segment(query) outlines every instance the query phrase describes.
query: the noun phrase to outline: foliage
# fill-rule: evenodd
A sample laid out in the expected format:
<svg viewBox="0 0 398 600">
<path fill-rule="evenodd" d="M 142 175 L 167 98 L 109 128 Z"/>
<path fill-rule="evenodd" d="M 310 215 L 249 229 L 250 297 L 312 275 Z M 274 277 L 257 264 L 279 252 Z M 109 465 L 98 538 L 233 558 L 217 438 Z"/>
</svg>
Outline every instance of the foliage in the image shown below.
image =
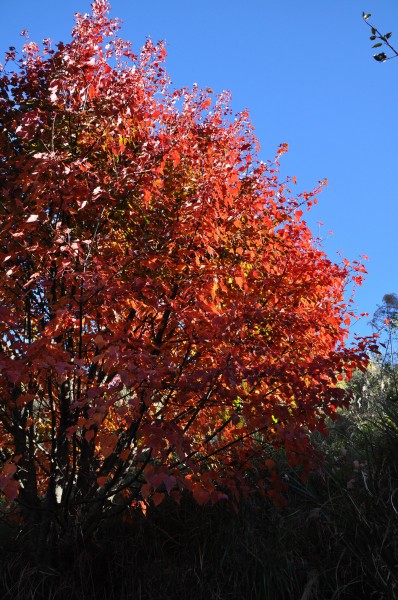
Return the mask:
<svg viewBox="0 0 398 600">
<path fill-rule="evenodd" d="M 314 240 L 303 219 L 303 211 L 315 202 L 314 192 L 293 197 L 286 184 L 278 181 L 277 166 L 257 160 L 257 143 L 246 111 L 231 119 L 226 94 L 212 101 L 211 90 L 170 90 L 163 66 L 165 47 L 147 42 L 137 58 L 128 43 L 117 37 L 118 21 L 109 19 L 106 0 L 95 1 L 91 15 L 77 15 L 71 42 L 53 48 L 47 39 L 42 50 L 29 41 L 15 71 L 3 70 L 0 79 L 0 185 L 1 189 L 0 272 L 0 390 L 1 488 L 13 518 L 21 519 L 39 557 L 46 547 L 53 557 L 58 539 L 67 543 L 95 532 L 102 517 L 114 515 L 132 505 L 146 508 L 189 492 L 200 505 L 228 498 L 235 502 L 250 489 L 244 475 L 259 452 L 263 455 L 263 483 L 272 498 L 281 501 L 283 488 L 270 461 L 266 462 L 266 448 L 285 448 L 290 464 L 303 463 L 304 473 L 311 465 L 310 430 L 325 431 L 325 418 L 347 401 L 339 382 L 367 364 L 366 340 L 350 348 L 344 346 L 352 311 L 342 295 L 349 280 L 360 285 L 364 268 L 359 262 L 333 264 Z M 16 59 L 15 50 L 9 49 L 7 64 Z"/>
<path fill-rule="evenodd" d="M 390 51 L 394 52 L 392 56 L 388 56 L 384 51 L 377 53 L 373 55 L 374 59 L 378 62 L 384 62 L 398 56 L 398 51 L 393 47 L 389 41 L 392 36 L 392 31 L 385 34 L 381 34 L 379 30 L 373 25 L 369 21 L 369 19 L 372 15 L 369 13 L 362 12 L 362 16 L 367 25 L 371 28 L 371 32 L 370 41 L 375 42 L 372 46 L 372 48 L 381 48 L 384 44 Z"/>
</svg>

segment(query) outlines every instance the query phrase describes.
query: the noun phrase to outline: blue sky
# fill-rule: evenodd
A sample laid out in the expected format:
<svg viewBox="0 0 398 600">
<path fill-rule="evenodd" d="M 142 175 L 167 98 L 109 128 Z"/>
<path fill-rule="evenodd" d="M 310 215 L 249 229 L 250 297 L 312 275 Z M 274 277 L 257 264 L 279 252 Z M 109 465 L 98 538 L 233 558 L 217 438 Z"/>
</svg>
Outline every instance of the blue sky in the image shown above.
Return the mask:
<svg viewBox="0 0 398 600">
<path fill-rule="evenodd" d="M 236 112 L 248 107 L 260 143 L 262 160 L 272 159 L 279 144 L 287 141 L 290 152 L 282 158 L 282 173 L 298 177 L 297 191 L 312 189 L 318 181 L 327 177 L 330 183 L 319 198 L 319 204 L 305 217 L 316 235 L 319 220 L 325 224 L 320 230 L 324 247 L 331 259 L 339 261 L 338 250 L 351 261 L 366 253 L 368 275 L 356 298 L 358 312 L 373 313 L 385 293 L 398 292 L 398 185 L 398 58 L 381 64 L 373 60 L 368 28 L 361 19 L 362 10 L 372 13 L 371 21 L 384 33 L 393 31 L 391 42 L 398 48 L 398 2 L 394 0 L 251 0 L 203 0 L 194 3 L 186 0 L 151 1 L 113 0 L 111 13 L 124 21 L 121 35 L 139 49 L 147 37 L 167 41 L 167 69 L 175 87 L 198 85 L 213 88 L 215 92 L 230 89 L 233 97 L 232 108 Z M 8 2 L 2 1 L 0 8 L 0 55 L 11 45 L 19 48 L 23 41 L 19 34 L 22 29 L 28 29 L 32 40 L 39 42 L 49 36 L 56 42 L 69 40 L 74 12 L 88 12 L 91 4 L 85 0 L 45 0 Z M 351 329 L 360 334 L 371 333 L 365 317 Z"/>
</svg>

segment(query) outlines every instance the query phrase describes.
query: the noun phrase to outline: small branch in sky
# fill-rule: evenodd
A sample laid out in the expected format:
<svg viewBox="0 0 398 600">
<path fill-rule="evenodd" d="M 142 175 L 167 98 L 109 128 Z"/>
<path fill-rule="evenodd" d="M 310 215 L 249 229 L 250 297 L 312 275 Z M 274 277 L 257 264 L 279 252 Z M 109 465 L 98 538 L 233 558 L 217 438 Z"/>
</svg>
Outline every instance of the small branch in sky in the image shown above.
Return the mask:
<svg viewBox="0 0 398 600">
<path fill-rule="evenodd" d="M 384 51 L 373 55 L 374 59 L 379 62 L 384 62 L 391 59 L 398 57 L 398 51 L 390 44 L 389 40 L 392 36 L 392 32 L 387 33 L 383 35 L 375 26 L 370 23 L 368 19 L 371 17 L 371 14 L 363 12 L 362 16 L 364 20 L 371 30 L 371 35 L 369 40 L 377 42 L 371 48 L 381 48 L 383 44 L 389 48 L 393 52 L 393 56 L 388 56 Z"/>
</svg>

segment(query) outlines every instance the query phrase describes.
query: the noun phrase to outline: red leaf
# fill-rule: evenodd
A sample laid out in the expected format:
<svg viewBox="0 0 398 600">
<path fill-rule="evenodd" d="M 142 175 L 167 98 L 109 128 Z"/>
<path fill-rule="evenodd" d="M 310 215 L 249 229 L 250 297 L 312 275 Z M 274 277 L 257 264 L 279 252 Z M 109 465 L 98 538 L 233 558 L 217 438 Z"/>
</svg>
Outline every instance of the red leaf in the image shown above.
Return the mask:
<svg viewBox="0 0 398 600">
<path fill-rule="evenodd" d="M 17 497 L 20 486 L 19 482 L 13 479 L 11 481 L 10 479 L 2 490 L 8 501 L 9 502 L 13 502 L 16 498 Z"/>
<path fill-rule="evenodd" d="M 156 492 L 152 495 L 151 499 L 155 506 L 157 506 L 162 502 L 163 502 L 165 498 L 165 494 L 164 493 Z"/>
<path fill-rule="evenodd" d="M 85 438 L 87 442 L 89 442 L 94 438 L 95 434 L 95 433 L 94 429 L 89 429 L 85 434 Z"/>
</svg>

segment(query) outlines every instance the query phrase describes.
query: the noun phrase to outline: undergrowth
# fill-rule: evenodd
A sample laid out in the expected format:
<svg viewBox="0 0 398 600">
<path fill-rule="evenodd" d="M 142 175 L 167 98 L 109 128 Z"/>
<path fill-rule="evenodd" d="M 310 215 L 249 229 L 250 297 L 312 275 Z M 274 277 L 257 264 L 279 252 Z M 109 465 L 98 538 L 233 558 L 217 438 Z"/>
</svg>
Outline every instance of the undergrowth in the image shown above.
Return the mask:
<svg viewBox="0 0 398 600">
<path fill-rule="evenodd" d="M 395 600 L 398 596 L 398 402 L 391 398 L 359 408 L 353 407 L 332 424 L 328 438 L 315 437 L 314 443 L 323 454 L 323 462 L 306 483 L 279 457 L 279 467 L 288 485 L 288 506 L 275 508 L 259 494 L 255 494 L 235 512 L 227 504 L 199 507 L 188 497 L 178 505 L 171 501 L 150 509 L 146 516 L 134 512 L 131 519 L 104 523 L 90 544 L 80 543 L 63 563 L 53 566 L 33 563 L 23 552 L 23 542 L 10 525 L 2 524 L 0 530 L 2 557 L 0 568 L 0 595 L 6 600 L 166 600 L 240 600 L 244 599 L 263 600 L 344 600 L 353 599 Z"/>
</svg>

